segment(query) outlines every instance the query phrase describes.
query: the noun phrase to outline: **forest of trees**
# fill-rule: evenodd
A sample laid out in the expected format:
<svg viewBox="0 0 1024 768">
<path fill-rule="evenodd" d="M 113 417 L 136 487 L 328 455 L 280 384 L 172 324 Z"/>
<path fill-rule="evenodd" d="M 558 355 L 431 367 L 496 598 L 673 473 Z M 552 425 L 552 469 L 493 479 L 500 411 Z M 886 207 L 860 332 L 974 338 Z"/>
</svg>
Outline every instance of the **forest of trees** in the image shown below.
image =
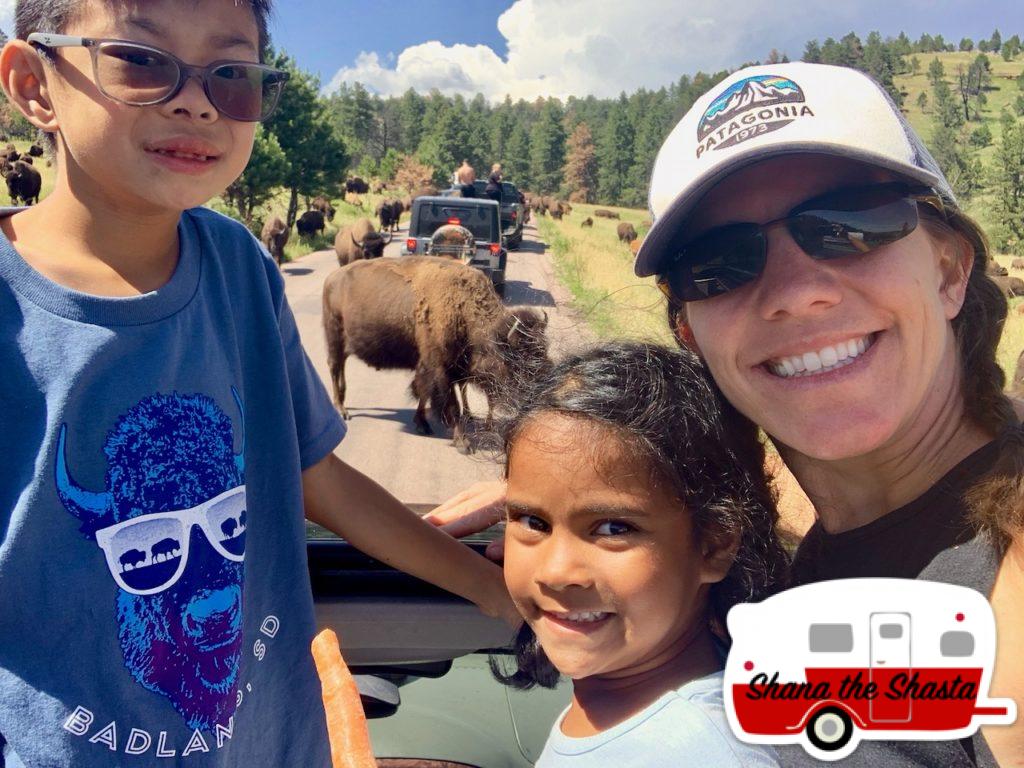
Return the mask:
<svg viewBox="0 0 1024 768">
<path fill-rule="evenodd" d="M 682 76 L 673 84 L 656 90 L 641 89 L 609 100 L 592 97 L 488 103 L 481 94 L 472 99 L 409 91 L 399 97 L 380 98 L 357 83 L 345 86 L 326 97 L 329 114 L 350 153 L 352 170 L 366 176 L 389 176 L 403 155 L 412 155 L 435 170 L 435 181 L 442 184 L 464 157 L 479 169 L 501 161 L 508 177 L 525 189 L 546 194 L 561 194 L 574 200 L 636 207 L 645 205 L 647 183 L 658 148 L 672 127 L 693 102 L 727 75 L 727 71 Z M 990 55 L 1013 61 L 1023 54 L 1019 34 L 1004 41 L 996 29 L 988 40 L 948 42 L 940 35 L 923 34 L 915 42 L 904 33 L 884 39 L 875 31 L 862 40 L 853 31 L 840 39 L 809 40 L 800 58 L 804 61 L 840 65 L 865 71 L 883 85 L 897 104 L 903 106 L 905 96 L 895 84 L 895 76 L 942 64 L 927 54 L 958 51 L 978 52 L 974 63 L 958 72 L 940 73 L 932 77 L 934 94 L 920 94 L 917 106 L 938 115 L 934 136 L 925 136 L 961 192 L 968 196 L 979 187 L 982 172 L 970 150 L 991 143 L 991 130 L 977 122 L 990 81 Z M 784 63 L 789 57 L 772 49 L 764 63 Z M 1016 112 L 1024 114 L 1024 88 Z"/>
</svg>

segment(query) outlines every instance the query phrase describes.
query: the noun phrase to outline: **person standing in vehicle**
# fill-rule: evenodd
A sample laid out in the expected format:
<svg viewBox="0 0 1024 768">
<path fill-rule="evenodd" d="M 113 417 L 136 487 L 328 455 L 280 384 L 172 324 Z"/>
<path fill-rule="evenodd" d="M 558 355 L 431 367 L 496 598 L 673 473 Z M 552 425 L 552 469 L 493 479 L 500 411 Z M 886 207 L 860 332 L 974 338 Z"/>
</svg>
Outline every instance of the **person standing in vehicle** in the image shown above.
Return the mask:
<svg viewBox="0 0 1024 768">
<path fill-rule="evenodd" d="M 455 174 L 456 182 L 460 189 L 462 197 L 467 198 L 472 198 L 476 197 L 475 184 L 476 178 L 475 169 L 468 162 L 465 158 Z"/>
<path fill-rule="evenodd" d="M 502 167 L 500 163 L 495 163 L 492 167 L 485 191 L 486 195 L 490 198 L 496 200 L 500 205 L 502 193 L 501 183 L 502 181 Z"/>
</svg>

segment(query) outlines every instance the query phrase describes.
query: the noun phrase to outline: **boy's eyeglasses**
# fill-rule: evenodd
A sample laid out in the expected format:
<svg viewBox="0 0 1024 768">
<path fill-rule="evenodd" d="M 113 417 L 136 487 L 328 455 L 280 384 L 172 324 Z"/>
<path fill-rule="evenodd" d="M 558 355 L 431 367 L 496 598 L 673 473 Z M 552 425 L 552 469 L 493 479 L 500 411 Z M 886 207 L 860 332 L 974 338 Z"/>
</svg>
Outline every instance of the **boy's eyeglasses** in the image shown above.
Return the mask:
<svg viewBox="0 0 1024 768">
<path fill-rule="evenodd" d="M 37 32 L 27 36 L 28 43 L 47 49 L 66 47 L 87 47 L 91 54 L 95 81 L 100 91 L 110 99 L 132 106 L 148 106 L 167 102 L 176 96 L 190 77 L 198 77 L 211 104 L 224 116 L 238 121 L 257 122 L 267 120 L 275 110 L 284 84 L 289 78 L 289 73 L 258 63 L 231 61 L 220 61 L 204 66 L 186 64 L 168 52 L 149 46 L 121 40 L 97 39 Z"/>
<path fill-rule="evenodd" d="M 109 570 L 118 586 L 127 592 L 137 595 L 150 595 L 166 590 L 179 580 L 186 567 L 192 528 L 198 525 L 215 550 L 228 560 L 241 563 L 244 559 L 247 522 L 246 505 L 246 489 L 242 484 L 190 509 L 147 514 L 120 522 L 97 531 L 95 539 L 104 552 Z"/>
<path fill-rule="evenodd" d="M 918 203 L 924 202 L 944 213 L 941 198 L 931 189 L 895 182 L 836 190 L 800 203 L 785 217 L 762 224 L 736 223 L 714 228 L 680 247 L 663 268 L 657 279 L 658 285 L 666 295 L 677 300 L 691 302 L 715 297 L 756 280 L 764 270 L 767 257 L 767 232 L 774 227 L 785 226 L 794 240 L 806 254 L 815 259 L 826 260 L 866 254 L 908 236 L 917 227 L 919 220 Z"/>
</svg>

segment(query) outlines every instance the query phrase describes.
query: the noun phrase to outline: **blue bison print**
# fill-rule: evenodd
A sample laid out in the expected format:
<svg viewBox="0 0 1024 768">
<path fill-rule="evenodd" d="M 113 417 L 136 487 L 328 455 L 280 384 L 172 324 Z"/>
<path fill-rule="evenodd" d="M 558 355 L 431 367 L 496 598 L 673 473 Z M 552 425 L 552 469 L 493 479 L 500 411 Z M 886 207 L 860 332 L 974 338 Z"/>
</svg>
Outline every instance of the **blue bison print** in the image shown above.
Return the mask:
<svg viewBox="0 0 1024 768">
<path fill-rule="evenodd" d="M 125 667 L 140 685 L 168 699 L 191 729 L 209 730 L 228 721 L 235 711 L 241 644 L 243 559 L 245 547 L 244 422 L 241 452 L 235 454 L 232 421 L 209 396 L 179 394 L 148 396 L 120 417 L 102 447 L 107 463 L 105 491 L 90 491 L 75 483 L 66 459 L 67 425 L 61 425 L 56 456 L 56 486 L 63 507 L 81 522 L 81 532 L 100 546 L 117 590 L 116 617 Z M 231 390 L 241 418 L 242 404 L 235 388 Z"/>
</svg>

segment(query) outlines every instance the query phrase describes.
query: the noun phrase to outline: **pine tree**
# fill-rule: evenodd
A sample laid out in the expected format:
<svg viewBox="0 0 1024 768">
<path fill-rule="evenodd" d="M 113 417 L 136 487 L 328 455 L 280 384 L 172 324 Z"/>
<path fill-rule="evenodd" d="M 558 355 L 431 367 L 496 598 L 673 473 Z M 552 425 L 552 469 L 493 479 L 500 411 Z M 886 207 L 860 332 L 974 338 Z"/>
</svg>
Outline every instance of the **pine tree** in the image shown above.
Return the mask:
<svg viewBox="0 0 1024 768">
<path fill-rule="evenodd" d="M 1000 32 L 997 27 L 993 32 L 989 42 L 989 49 L 994 53 L 998 53 L 1002 44 Z"/>
<path fill-rule="evenodd" d="M 521 189 L 535 190 L 534 181 L 530 173 L 530 136 L 522 120 L 515 120 L 505 146 L 503 168 L 503 178 L 513 182 Z"/>
<path fill-rule="evenodd" d="M 629 170 L 632 164 L 634 134 L 626 113 L 626 100 L 621 96 L 610 112 L 599 138 L 597 150 L 598 164 L 598 201 L 606 203 L 615 203 L 619 201 L 623 190 L 627 186 Z"/>
<path fill-rule="evenodd" d="M 597 183 L 597 161 L 591 132 L 586 122 L 581 122 L 575 128 L 567 143 L 565 168 L 563 173 L 565 190 L 571 201 L 592 203 L 595 198 Z"/>
<path fill-rule="evenodd" d="M 444 97 L 438 96 L 427 110 L 429 118 L 416 155 L 419 161 L 433 168 L 435 185 L 445 187 L 449 186 L 454 171 L 466 157 L 469 144 L 469 132 L 463 108 L 464 103 L 457 100 L 453 103 L 448 102 Z"/>
<path fill-rule="evenodd" d="M 508 159 L 506 152 L 507 145 L 514 123 L 511 98 L 506 95 L 505 100 L 491 112 L 489 123 L 489 157 L 506 167 Z"/>
<path fill-rule="evenodd" d="M 965 37 L 960 40 L 959 46 L 959 50 L 962 52 L 969 52 L 973 50 L 974 46 L 974 42 L 969 38 Z"/>
<path fill-rule="evenodd" d="M 275 135 L 261 125 L 257 127 L 250 160 L 241 176 L 228 187 L 224 195 L 230 204 L 234 205 L 242 221 L 254 231 L 258 229 L 255 215 L 258 208 L 270 200 L 280 188 L 286 184 L 289 166 L 288 161 Z"/>
<path fill-rule="evenodd" d="M 996 148 L 992 176 L 996 225 L 996 239 L 999 246 L 1017 255 L 1024 256 L 1024 126 L 1007 110 L 1001 114 L 1001 136 Z"/>
<path fill-rule="evenodd" d="M 401 139 L 400 150 L 407 154 L 415 152 L 418 148 L 422 137 L 425 108 L 424 98 L 410 88 L 403 95 L 399 100 L 398 112 L 399 116 L 399 131 Z"/>
<path fill-rule="evenodd" d="M 970 144 L 964 130 L 965 122 L 957 99 L 946 82 L 940 79 L 936 84 L 933 91 L 934 100 L 933 131 L 930 149 L 956 193 L 966 199 L 973 195 L 980 185 L 983 170 L 975 150 Z"/>
<path fill-rule="evenodd" d="M 340 194 L 340 182 L 349 164 L 349 156 L 344 142 L 333 127 L 326 102 L 319 95 L 320 86 L 316 78 L 298 68 L 288 56 L 271 52 L 268 58 L 273 66 L 290 72 L 289 86 L 282 91 L 278 110 L 264 125 L 267 130 L 273 133 L 288 162 L 286 187 L 289 192 L 287 223 L 289 227 L 293 226 L 297 217 L 299 196 L 310 197 L 322 194 L 332 197 Z"/>
<path fill-rule="evenodd" d="M 535 191 L 545 194 L 557 193 L 562 184 L 562 170 L 565 163 L 565 131 L 561 122 L 563 116 L 562 107 L 556 99 L 551 98 L 546 100 L 541 108 L 539 116 L 530 133 L 530 173 Z"/>
<path fill-rule="evenodd" d="M 811 40 L 806 43 L 804 52 L 802 56 L 802 61 L 809 63 L 822 63 L 822 52 L 817 40 Z"/>
<path fill-rule="evenodd" d="M 921 111 L 925 112 L 927 107 L 928 101 L 928 97 L 926 92 L 922 91 L 919 95 L 917 99 L 917 104 Z"/>
<path fill-rule="evenodd" d="M 930 63 L 927 72 L 927 77 L 934 89 L 939 82 L 943 80 L 945 76 L 945 71 L 942 63 L 936 56 Z"/>
</svg>

